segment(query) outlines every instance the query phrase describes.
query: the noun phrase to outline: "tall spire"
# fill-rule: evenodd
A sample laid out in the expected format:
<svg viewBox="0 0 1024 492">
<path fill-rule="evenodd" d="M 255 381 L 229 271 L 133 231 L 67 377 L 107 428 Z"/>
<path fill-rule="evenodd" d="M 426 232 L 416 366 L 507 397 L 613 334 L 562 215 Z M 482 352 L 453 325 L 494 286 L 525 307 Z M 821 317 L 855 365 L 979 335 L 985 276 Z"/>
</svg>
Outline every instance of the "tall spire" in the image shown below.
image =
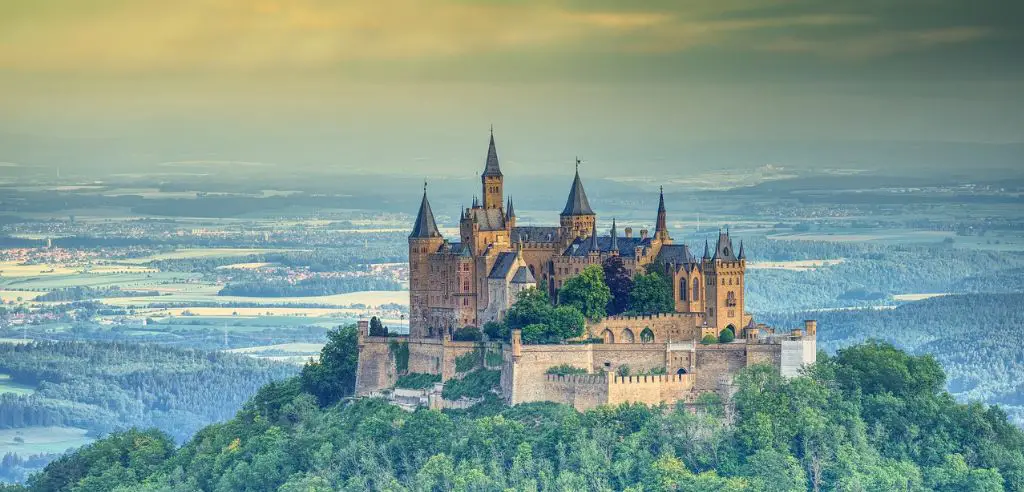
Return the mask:
<svg viewBox="0 0 1024 492">
<path fill-rule="evenodd" d="M 495 176 L 498 177 L 504 176 L 503 175 L 500 169 L 495 143 L 493 131 L 493 126 L 492 124 L 491 129 L 489 145 L 485 167 L 481 177 Z"/>
<path fill-rule="evenodd" d="M 424 182 L 424 192 L 420 206 L 410 238 L 425 238 L 442 237 L 438 229 L 427 197 L 426 188 L 426 182 Z"/>
<path fill-rule="evenodd" d="M 590 244 L 589 251 L 591 253 L 599 253 L 600 249 L 598 241 L 598 234 L 597 227 L 595 222 L 592 232 L 590 240 Z"/>
<path fill-rule="evenodd" d="M 514 210 L 513 203 L 511 199 L 511 197 L 510 196 L 507 202 L 506 213 L 506 218 L 512 218 L 516 216 Z"/>
<path fill-rule="evenodd" d="M 708 239 L 706 237 L 705 239 L 705 245 L 704 252 L 702 258 L 702 259 L 706 260 L 710 259 L 710 255 Z"/>
<path fill-rule="evenodd" d="M 738 259 L 742 260 L 745 259 L 745 254 L 743 241 L 741 238 L 739 251 L 738 255 Z"/>
<path fill-rule="evenodd" d="M 576 171 L 573 182 L 571 186 L 566 205 L 561 214 L 562 216 L 581 215 L 595 215 L 589 204 L 588 200 L 581 181 L 578 168 L 581 161 L 577 157 L 576 162 Z"/>
<path fill-rule="evenodd" d="M 663 241 L 668 239 L 668 234 L 666 220 L 666 212 L 664 198 L 663 187 L 659 187 L 659 207 L 658 205 L 655 233 L 655 237 Z"/>
<path fill-rule="evenodd" d="M 610 248 L 611 251 L 618 251 L 617 236 L 616 221 L 614 217 L 610 232 L 611 241 Z"/>
</svg>

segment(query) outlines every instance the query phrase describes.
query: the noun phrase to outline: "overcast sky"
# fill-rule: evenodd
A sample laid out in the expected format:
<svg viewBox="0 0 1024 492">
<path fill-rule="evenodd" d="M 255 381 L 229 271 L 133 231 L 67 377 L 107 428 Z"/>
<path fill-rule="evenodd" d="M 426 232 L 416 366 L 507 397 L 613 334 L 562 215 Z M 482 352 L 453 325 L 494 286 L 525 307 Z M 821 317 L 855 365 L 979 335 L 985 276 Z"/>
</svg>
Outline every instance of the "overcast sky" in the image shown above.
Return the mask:
<svg viewBox="0 0 1024 492">
<path fill-rule="evenodd" d="M 989 150 L 1024 141 L 1024 2 L 1005 0 L 668 0 L 651 2 L 596 0 L 384 0 L 362 1 L 294 0 L 6 0 L 0 4 L 0 161 L 22 165 L 125 169 L 201 168 L 216 162 L 252 162 L 269 168 L 462 175 L 476 173 L 483 162 L 489 125 L 494 124 L 505 169 L 534 174 L 572 166 L 574 155 L 582 155 L 593 175 L 616 176 L 634 172 L 680 174 L 700 170 L 769 164 L 825 167 L 919 167 L 926 158 L 893 153 L 900 162 L 879 162 L 889 145 L 943 149 L 964 144 L 983 165 Z"/>
</svg>

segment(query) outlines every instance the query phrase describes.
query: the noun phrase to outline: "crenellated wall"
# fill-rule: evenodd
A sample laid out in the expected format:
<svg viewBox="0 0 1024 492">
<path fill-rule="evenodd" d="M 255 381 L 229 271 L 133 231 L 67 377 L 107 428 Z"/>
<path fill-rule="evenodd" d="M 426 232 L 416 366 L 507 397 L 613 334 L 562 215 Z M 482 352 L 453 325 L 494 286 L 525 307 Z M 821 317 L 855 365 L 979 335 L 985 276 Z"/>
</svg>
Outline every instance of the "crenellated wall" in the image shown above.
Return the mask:
<svg viewBox="0 0 1024 492">
<path fill-rule="evenodd" d="M 695 396 L 693 392 L 695 378 L 691 375 L 666 375 L 621 377 L 604 374 L 587 374 L 583 375 L 545 375 L 541 384 L 543 400 L 556 402 L 574 406 L 577 410 L 586 410 L 602 405 L 616 405 L 624 403 L 642 403 L 652 405 L 682 401 L 692 401 Z"/>
<path fill-rule="evenodd" d="M 605 339 L 606 344 L 644 343 L 643 330 L 650 330 L 654 343 L 666 343 L 696 340 L 700 340 L 700 330 L 704 317 L 703 313 L 665 313 L 661 314 L 636 316 L 610 316 L 588 326 L 588 330 L 591 337 Z M 610 332 L 612 337 L 606 336 Z"/>
</svg>

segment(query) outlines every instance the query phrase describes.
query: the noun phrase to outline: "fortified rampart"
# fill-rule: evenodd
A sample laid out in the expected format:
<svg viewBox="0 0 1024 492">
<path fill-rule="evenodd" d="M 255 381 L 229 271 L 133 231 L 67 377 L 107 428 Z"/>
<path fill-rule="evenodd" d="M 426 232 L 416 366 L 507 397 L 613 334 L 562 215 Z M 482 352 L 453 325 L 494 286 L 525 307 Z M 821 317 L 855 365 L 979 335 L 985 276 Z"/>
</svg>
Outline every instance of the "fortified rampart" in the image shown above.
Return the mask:
<svg viewBox="0 0 1024 492">
<path fill-rule="evenodd" d="M 543 401 L 553 401 L 573 406 L 581 411 L 606 404 L 613 405 L 624 403 L 641 403 L 655 405 L 662 402 L 691 401 L 694 397 L 694 377 L 690 375 L 662 375 L 628 376 L 623 377 L 605 374 L 586 374 L 582 375 L 546 375 L 540 385 L 542 389 L 539 395 Z"/>
</svg>

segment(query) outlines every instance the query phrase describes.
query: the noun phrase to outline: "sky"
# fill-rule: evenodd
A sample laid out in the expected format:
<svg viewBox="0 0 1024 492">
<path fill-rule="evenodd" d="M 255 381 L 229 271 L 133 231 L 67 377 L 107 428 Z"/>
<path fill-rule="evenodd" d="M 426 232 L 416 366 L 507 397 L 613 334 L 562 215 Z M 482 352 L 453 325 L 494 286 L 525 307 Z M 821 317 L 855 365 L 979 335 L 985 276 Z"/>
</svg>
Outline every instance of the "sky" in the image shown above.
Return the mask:
<svg viewBox="0 0 1024 492">
<path fill-rule="evenodd" d="M 0 0 L 0 115 L 0 174 L 15 167 L 59 167 L 66 172 L 173 172 L 230 168 L 270 173 L 388 173 L 465 176 L 480 172 L 490 125 L 494 126 L 504 167 L 527 175 L 570 170 L 577 154 L 593 176 L 682 175 L 706 170 L 782 166 L 814 168 L 877 168 L 912 173 L 934 165 L 953 170 L 1018 168 L 1024 134 L 1024 4 L 1005 0 L 672 0 L 650 1 L 572 0 L 288 0 Z"/>
</svg>

